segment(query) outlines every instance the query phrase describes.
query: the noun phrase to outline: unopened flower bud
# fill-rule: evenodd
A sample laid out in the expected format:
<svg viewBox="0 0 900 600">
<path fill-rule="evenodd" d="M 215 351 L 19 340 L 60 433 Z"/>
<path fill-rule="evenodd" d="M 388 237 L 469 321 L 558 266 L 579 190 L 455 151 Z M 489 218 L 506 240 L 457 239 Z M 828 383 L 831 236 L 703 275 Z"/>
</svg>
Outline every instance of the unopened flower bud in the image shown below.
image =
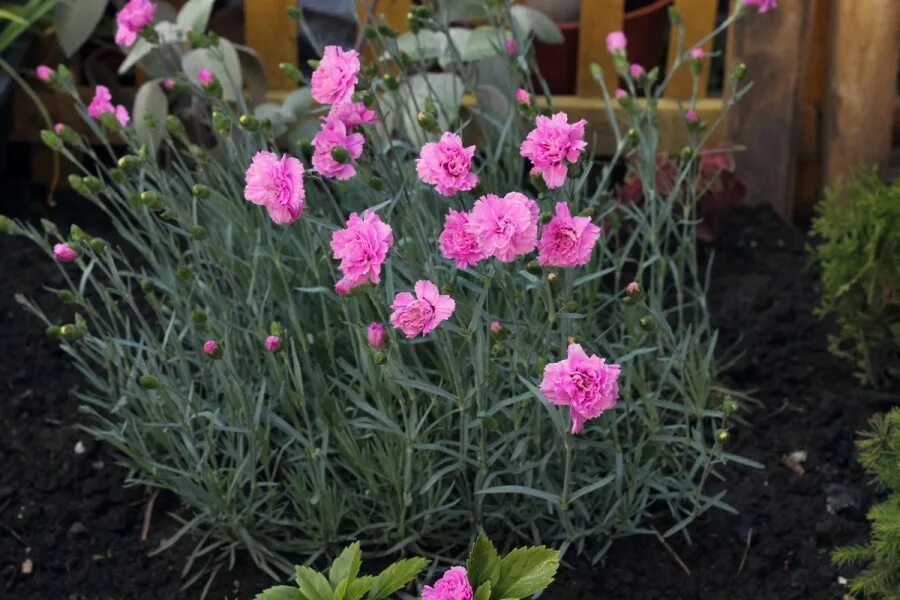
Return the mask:
<svg viewBox="0 0 900 600">
<path fill-rule="evenodd" d="M 104 253 L 108 247 L 108 243 L 103 239 L 98 237 L 94 237 L 89 241 L 89 245 L 94 253 L 99 255 Z"/>
<path fill-rule="evenodd" d="M 377 33 L 376 29 L 369 25 L 364 28 L 363 33 L 364 37 L 369 40 L 373 40 L 377 37 L 378 33 Z"/>
<path fill-rule="evenodd" d="M 43 142 L 46 146 L 54 150 L 60 150 L 63 146 L 62 141 L 58 135 L 52 131 L 48 130 L 42 130 L 40 135 Z"/>
<path fill-rule="evenodd" d="M 491 354 L 494 356 L 500 356 L 506 352 L 506 348 L 504 344 L 498 342 L 493 345 L 491 349 Z"/>
<path fill-rule="evenodd" d="M 190 154 L 200 163 L 206 163 L 208 160 L 208 154 L 205 149 L 195 144 L 189 144 L 189 150 Z"/>
<path fill-rule="evenodd" d="M 421 29 L 422 24 L 420 19 L 410 12 L 406 14 L 406 20 L 407 26 L 410 32 L 416 35 Z"/>
<path fill-rule="evenodd" d="M 304 138 L 299 140 L 298 139 L 298 144 L 301 150 L 305 155 L 310 156 L 314 155 L 315 149 L 309 139 Z"/>
<path fill-rule="evenodd" d="M 110 112 L 106 112 L 101 115 L 100 120 L 101 125 L 107 130 L 112 132 L 119 131 L 122 127 L 119 121 L 114 113 Z"/>
<path fill-rule="evenodd" d="M 287 13 L 288 17 L 296 21 L 300 20 L 301 14 L 300 10 L 295 6 L 289 6 L 287 9 Z"/>
<path fill-rule="evenodd" d="M 540 214 L 540 221 L 542 224 L 546 224 L 550 222 L 551 221 L 553 216 L 551 212 L 547 211 L 545 211 Z"/>
<path fill-rule="evenodd" d="M 173 135 L 180 135 L 184 134 L 185 130 L 183 124 L 179 118 L 173 115 L 169 115 L 166 119 L 166 128 L 169 133 Z"/>
<path fill-rule="evenodd" d="M 399 88 L 399 84 L 397 80 L 391 74 L 386 74 L 383 78 L 384 83 L 386 87 L 390 90 L 395 91 Z"/>
<path fill-rule="evenodd" d="M 46 334 L 50 337 L 61 337 L 61 327 L 56 325 L 50 325 L 45 329 Z"/>
<path fill-rule="evenodd" d="M 392 38 L 396 37 L 397 33 L 394 29 L 387 25 L 378 25 L 378 30 L 380 34 L 386 37 Z"/>
<path fill-rule="evenodd" d="M 541 266 L 537 260 L 532 260 L 527 263 L 526 268 L 527 271 L 534 274 L 539 274 L 542 270 Z"/>
<path fill-rule="evenodd" d="M 642 329 L 646 331 L 652 331 L 655 327 L 655 323 L 651 317 L 647 316 L 640 317 L 639 323 Z"/>
<path fill-rule="evenodd" d="M 420 125 L 424 130 L 428 131 L 432 131 L 437 129 L 437 123 L 434 117 L 430 113 L 422 112 L 420 111 L 417 115 L 417 120 Z"/>
<path fill-rule="evenodd" d="M 330 153 L 332 158 L 338 163 L 343 164 L 349 162 L 350 158 L 349 151 L 348 153 L 347 149 L 341 146 L 336 146 L 332 148 Z"/>
<path fill-rule="evenodd" d="M 716 435 L 717 439 L 720 443 L 726 443 L 730 438 L 730 433 L 728 429 L 723 429 L 718 431 Z"/>
<path fill-rule="evenodd" d="M 431 7 L 427 5 L 420 5 L 412 7 L 412 11 L 418 18 L 423 19 L 428 19 L 433 15 L 433 11 Z"/>
<path fill-rule="evenodd" d="M 78 257 L 78 252 L 68 244 L 64 243 L 58 243 L 53 246 L 53 254 L 55 259 L 59 262 L 74 262 Z"/>
<path fill-rule="evenodd" d="M 746 76 L 747 72 L 747 67 L 745 63 L 739 63 L 734 69 L 732 73 L 732 77 L 734 81 L 739 82 L 743 80 Z"/>
<path fill-rule="evenodd" d="M 9 234 L 13 232 L 14 222 L 9 218 L 4 215 L 0 215 L 0 233 Z"/>
<path fill-rule="evenodd" d="M 283 62 L 279 64 L 279 68 L 282 74 L 287 77 L 296 80 L 300 80 L 301 73 L 293 63 L 287 62 Z"/>
<path fill-rule="evenodd" d="M 536 362 L 536 366 L 537 372 L 539 376 L 542 376 L 547 364 L 547 359 L 542 356 L 538 356 Z"/>
<path fill-rule="evenodd" d="M 259 127 L 259 122 L 255 119 L 249 115 L 244 114 L 240 116 L 239 121 L 241 127 L 248 131 L 256 131 Z"/>
<path fill-rule="evenodd" d="M 216 340 L 207 340 L 203 345 L 203 351 L 205 355 L 209 358 L 216 360 L 221 358 L 222 354 L 222 350 L 219 344 Z"/>
<path fill-rule="evenodd" d="M 70 240 L 74 242 L 78 242 L 87 239 L 89 236 L 76 224 L 72 224 L 70 227 L 69 236 Z"/>
<path fill-rule="evenodd" d="M 313 69 L 317 69 L 321 61 L 313 59 L 309 59 L 307 62 L 308 66 Z"/>
<path fill-rule="evenodd" d="M 189 228 L 189 233 L 194 240 L 201 241 L 208 237 L 208 233 L 205 227 L 198 225 L 194 225 Z"/>
<path fill-rule="evenodd" d="M 157 389 L 160 385 L 158 378 L 150 374 L 144 374 L 139 377 L 138 382 L 141 387 L 148 390 Z"/>
<path fill-rule="evenodd" d="M 227 135 L 231 129 L 231 120 L 224 114 L 220 111 L 214 110 L 212 114 L 212 122 L 215 129 L 222 135 Z"/>
<path fill-rule="evenodd" d="M 374 348 L 379 348 L 383 347 L 386 341 L 386 331 L 383 325 L 377 322 L 373 322 L 368 326 L 366 334 L 369 345 Z"/>
<path fill-rule="evenodd" d="M 72 324 L 65 324 L 60 329 L 60 337 L 67 341 L 73 342 L 78 341 L 84 337 L 84 332 L 82 328 Z"/>
<path fill-rule="evenodd" d="M 151 293 L 154 289 L 154 285 L 151 280 L 147 279 L 142 279 L 139 284 L 141 290 L 145 293 Z"/>
<path fill-rule="evenodd" d="M 632 128 L 627 131 L 626 136 L 626 140 L 629 146 L 633 147 L 637 145 L 639 140 L 637 131 Z"/>
<path fill-rule="evenodd" d="M 98 178 L 94 176 L 87 176 L 82 179 L 82 181 L 85 187 L 89 190 L 93 192 L 98 192 L 102 191 L 105 187 L 103 181 Z"/>
<path fill-rule="evenodd" d="M 126 155 L 119 158 L 118 163 L 119 167 L 125 171 L 132 171 L 137 170 L 140 166 L 140 160 L 137 156 L 131 155 Z"/>
<path fill-rule="evenodd" d="M 734 399 L 727 395 L 723 403 L 723 408 L 725 413 L 730 415 L 738 412 L 740 407 L 738 403 Z"/>
<path fill-rule="evenodd" d="M 148 190 L 140 193 L 140 201 L 145 204 L 149 205 L 154 204 L 160 198 L 154 191 Z"/>
<path fill-rule="evenodd" d="M 277 335 L 269 335 L 265 340 L 264 344 L 266 351 L 271 353 L 275 353 L 279 351 L 282 347 L 282 339 Z"/>
<path fill-rule="evenodd" d="M 205 199 L 209 197 L 211 190 L 205 185 L 197 183 L 192 188 L 192 193 L 195 198 L 200 199 Z"/>
<path fill-rule="evenodd" d="M 57 296 L 60 301 L 66 303 L 70 303 L 74 302 L 75 298 L 74 293 L 70 290 L 64 290 L 66 289 L 57 291 Z"/>
<path fill-rule="evenodd" d="M 574 313 L 576 312 L 578 308 L 578 303 L 573 300 L 569 300 L 566 304 L 564 308 L 565 312 L 570 313 Z"/>
<path fill-rule="evenodd" d="M 692 148 L 688 147 L 684 147 L 680 153 L 680 157 L 683 163 L 687 163 L 695 157 L 695 152 Z"/>
<path fill-rule="evenodd" d="M 494 320 L 496 321 L 491 322 L 489 326 L 490 332 L 494 335 L 499 335 L 503 329 L 500 321 Z"/>
<path fill-rule="evenodd" d="M 376 365 L 382 365 L 386 363 L 387 359 L 387 355 L 384 352 L 380 351 L 373 354 L 373 360 Z"/>
</svg>

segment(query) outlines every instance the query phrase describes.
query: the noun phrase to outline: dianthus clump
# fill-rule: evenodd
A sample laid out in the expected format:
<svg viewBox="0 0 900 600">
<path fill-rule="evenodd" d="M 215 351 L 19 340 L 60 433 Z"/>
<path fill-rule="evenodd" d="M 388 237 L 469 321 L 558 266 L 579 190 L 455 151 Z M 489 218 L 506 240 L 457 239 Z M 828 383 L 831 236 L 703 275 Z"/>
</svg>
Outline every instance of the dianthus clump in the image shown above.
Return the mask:
<svg viewBox="0 0 900 600">
<path fill-rule="evenodd" d="M 616 364 L 607 364 L 604 359 L 594 355 L 588 356 L 583 350 L 580 344 L 569 344 L 567 358 L 561 361 L 549 364 L 545 368 L 540 390 L 549 401 L 557 405 L 569 406 L 572 424 L 571 433 L 575 434 L 579 433 L 587 420 L 595 418 L 615 406 L 619 394 L 618 379 L 620 372 L 620 366 Z"/>
<path fill-rule="evenodd" d="M 408 292 L 401 292 L 396 295 L 391 306 L 393 311 L 390 317 L 391 324 L 396 328 L 401 330 L 408 339 L 421 335 L 426 335 L 451 316 L 455 308 L 455 301 L 448 295 L 441 295 L 438 288 L 433 282 L 426 280 L 418 280 L 414 286 L 415 296 Z"/>
<path fill-rule="evenodd" d="M 461 137 L 455 133 L 445 131 L 438 142 L 428 143 L 421 148 L 420 156 L 416 161 L 417 173 L 422 181 L 434 186 L 437 192 L 445 196 L 452 196 L 458 191 L 469 191 L 478 183 L 478 178 L 471 170 L 473 157 L 476 149 L 474 145 L 466 147 L 463 146 Z"/>
<path fill-rule="evenodd" d="M 520 154 L 533 162 L 533 172 L 541 174 L 548 188 L 552 189 L 561 187 L 567 176 L 567 163 L 575 163 L 588 145 L 583 138 L 587 121 L 583 119 L 569 125 L 566 112 L 559 112 L 550 117 L 539 115 L 536 119 L 536 126 L 521 144 Z"/>
<path fill-rule="evenodd" d="M 254 204 L 265 206 L 273 222 L 280 224 L 289 224 L 300 217 L 305 207 L 305 190 L 303 182 L 304 168 L 298 159 L 287 155 L 279 157 L 272 152 L 260 151 L 255 154 L 252 161 L 245 174 L 246 185 L 244 192 L 245 199 Z"/>
</svg>

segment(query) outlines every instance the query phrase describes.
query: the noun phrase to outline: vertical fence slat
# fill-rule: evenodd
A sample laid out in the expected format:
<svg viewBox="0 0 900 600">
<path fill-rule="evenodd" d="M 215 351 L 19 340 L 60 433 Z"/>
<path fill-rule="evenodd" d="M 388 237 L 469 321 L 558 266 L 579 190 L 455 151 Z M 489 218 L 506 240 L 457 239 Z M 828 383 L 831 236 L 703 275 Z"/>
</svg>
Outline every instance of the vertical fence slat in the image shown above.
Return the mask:
<svg viewBox="0 0 900 600">
<path fill-rule="evenodd" d="M 886 168 L 890 154 L 898 59 L 900 48 L 900 3 L 895 0 L 870 0 L 866 2 L 840 2 L 835 4 L 831 32 L 831 61 L 825 97 L 825 111 L 823 117 L 823 172 L 825 185 L 831 184 L 848 175 L 858 166 L 877 164 Z"/>
<path fill-rule="evenodd" d="M 264 2 L 250 1 L 244 2 L 245 36 L 247 45 L 255 49 L 261 58 L 266 74 L 269 88 L 275 90 L 296 88 L 296 81 L 282 74 L 279 68 L 280 62 L 298 63 L 297 34 L 297 23 L 287 15 L 287 8 L 296 4 L 293 0 L 268 0 Z"/>
<path fill-rule="evenodd" d="M 617 78 L 611 58 L 605 47 L 605 37 L 610 31 L 622 30 L 624 0 L 582 0 L 580 20 L 577 80 L 576 91 L 579 96 L 597 96 L 598 87 L 591 77 L 590 64 L 597 63 L 602 67 L 606 84 L 611 95 L 617 86 Z"/>
<path fill-rule="evenodd" d="M 406 31 L 406 16 L 412 5 L 412 0 L 367 0 L 363 0 L 358 3 L 359 17 L 359 23 L 365 23 L 370 9 L 372 10 L 372 14 L 376 25 L 380 24 L 382 15 L 388 25 L 401 32 Z"/>
<path fill-rule="evenodd" d="M 718 0 L 675 0 L 675 7 L 679 10 L 684 26 L 684 38 L 685 50 L 689 50 L 701 39 L 706 36 L 715 28 Z M 692 92 L 692 77 L 688 68 L 684 65 L 673 77 L 666 91 L 666 97 L 686 99 L 690 97 Z M 708 86 L 710 71 L 710 61 L 705 59 L 699 78 L 699 88 L 698 97 L 705 99 L 708 95 Z M 668 63 L 671 64 L 677 51 L 677 36 L 672 34 L 669 41 Z M 712 40 L 703 46 L 704 51 L 708 52 L 712 51 Z"/>
</svg>

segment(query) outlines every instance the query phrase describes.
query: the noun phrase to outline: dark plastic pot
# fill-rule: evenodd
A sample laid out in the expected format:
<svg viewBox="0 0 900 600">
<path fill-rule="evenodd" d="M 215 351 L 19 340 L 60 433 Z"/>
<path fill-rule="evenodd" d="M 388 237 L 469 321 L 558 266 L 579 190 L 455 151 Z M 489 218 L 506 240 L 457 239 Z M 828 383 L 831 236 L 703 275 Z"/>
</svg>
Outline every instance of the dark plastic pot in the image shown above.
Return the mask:
<svg viewBox="0 0 900 600">
<path fill-rule="evenodd" d="M 563 36 L 563 42 L 559 44 L 548 44 L 535 40 L 534 45 L 538 66 L 552 93 L 561 95 L 574 94 L 577 75 L 579 36 L 579 22 L 558 24 Z"/>
</svg>

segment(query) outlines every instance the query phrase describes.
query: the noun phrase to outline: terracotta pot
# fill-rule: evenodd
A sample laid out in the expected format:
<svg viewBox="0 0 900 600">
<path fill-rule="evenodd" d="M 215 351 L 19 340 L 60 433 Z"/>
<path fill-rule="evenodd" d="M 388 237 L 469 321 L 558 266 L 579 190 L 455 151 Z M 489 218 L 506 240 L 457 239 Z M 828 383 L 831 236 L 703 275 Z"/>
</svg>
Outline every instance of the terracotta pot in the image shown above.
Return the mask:
<svg viewBox="0 0 900 600">
<path fill-rule="evenodd" d="M 672 5 L 674 0 L 658 0 L 642 8 L 624 13 L 623 31 L 628 39 L 628 47 L 627 51 L 630 62 L 640 64 L 648 71 L 657 66 L 664 60 L 667 50 L 669 21 L 668 8 Z"/>
<path fill-rule="evenodd" d="M 552 93 L 561 95 L 574 94 L 577 75 L 579 35 L 579 22 L 558 24 L 564 39 L 561 44 L 545 44 L 535 39 L 534 44 L 538 66 Z"/>
</svg>

